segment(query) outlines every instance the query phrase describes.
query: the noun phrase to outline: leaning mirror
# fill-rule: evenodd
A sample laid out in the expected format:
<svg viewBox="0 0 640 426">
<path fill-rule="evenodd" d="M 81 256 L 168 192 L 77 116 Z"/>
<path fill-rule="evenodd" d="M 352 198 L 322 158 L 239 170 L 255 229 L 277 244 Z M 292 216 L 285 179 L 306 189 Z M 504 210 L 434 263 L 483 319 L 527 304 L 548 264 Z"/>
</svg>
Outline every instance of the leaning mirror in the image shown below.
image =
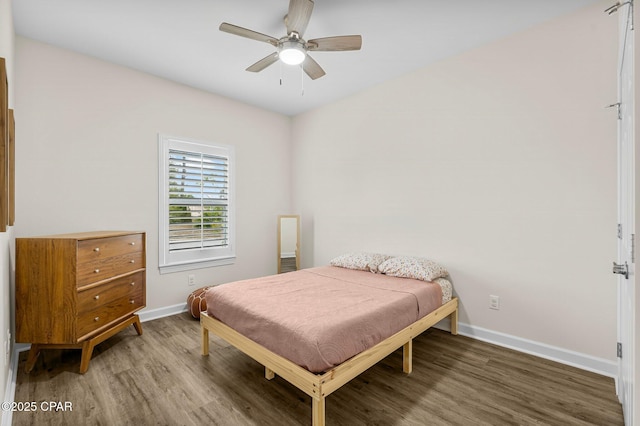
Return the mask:
<svg viewBox="0 0 640 426">
<path fill-rule="evenodd" d="M 277 268 L 277 274 L 299 270 L 300 258 L 299 254 L 300 238 L 299 232 L 300 228 L 300 219 L 298 215 L 282 215 L 278 217 L 278 227 Z"/>
</svg>

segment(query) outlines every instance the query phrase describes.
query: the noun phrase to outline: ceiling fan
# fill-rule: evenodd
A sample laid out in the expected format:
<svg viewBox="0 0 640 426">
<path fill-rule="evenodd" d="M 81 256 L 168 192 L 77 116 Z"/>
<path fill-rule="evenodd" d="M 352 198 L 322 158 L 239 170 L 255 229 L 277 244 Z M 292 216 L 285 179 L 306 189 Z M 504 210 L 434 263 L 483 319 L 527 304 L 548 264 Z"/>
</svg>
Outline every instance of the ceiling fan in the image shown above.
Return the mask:
<svg viewBox="0 0 640 426">
<path fill-rule="evenodd" d="M 319 38 L 306 41 L 303 36 L 310 19 L 314 4 L 313 0 L 290 0 L 288 12 L 284 19 L 287 35 L 279 39 L 251 30 L 228 23 L 222 23 L 219 28 L 221 31 L 259 41 L 266 42 L 277 48 L 277 51 L 269 55 L 250 66 L 246 70 L 252 72 L 259 72 L 276 62 L 280 59 L 284 63 L 292 65 L 301 65 L 305 73 L 313 80 L 324 76 L 325 72 L 315 60 L 307 54 L 311 51 L 341 51 L 360 50 L 363 38 L 359 35 L 350 35 Z"/>
</svg>

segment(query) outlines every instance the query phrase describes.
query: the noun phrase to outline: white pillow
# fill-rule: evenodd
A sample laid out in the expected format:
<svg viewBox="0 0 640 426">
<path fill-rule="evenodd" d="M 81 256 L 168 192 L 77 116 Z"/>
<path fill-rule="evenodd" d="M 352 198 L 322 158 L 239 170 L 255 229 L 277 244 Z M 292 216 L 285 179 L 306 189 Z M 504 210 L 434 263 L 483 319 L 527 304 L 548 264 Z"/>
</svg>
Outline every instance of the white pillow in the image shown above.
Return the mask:
<svg viewBox="0 0 640 426">
<path fill-rule="evenodd" d="M 331 260 L 330 263 L 333 266 L 356 270 L 369 271 L 375 273 L 379 272 L 377 267 L 392 256 L 376 253 L 356 252 L 358 253 L 346 253 Z"/>
<path fill-rule="evenodd" d="M 378 266 L 378 271 L 387 275 L 398 277 L 416 279 L 426 281 L 432 281 L 438 278 L 446 277 L 448 273 L 444 267 L 435 262 L 425 258 L 403 256 L 398 257 L 394 257 L 385 261 Z"/>
</svg>

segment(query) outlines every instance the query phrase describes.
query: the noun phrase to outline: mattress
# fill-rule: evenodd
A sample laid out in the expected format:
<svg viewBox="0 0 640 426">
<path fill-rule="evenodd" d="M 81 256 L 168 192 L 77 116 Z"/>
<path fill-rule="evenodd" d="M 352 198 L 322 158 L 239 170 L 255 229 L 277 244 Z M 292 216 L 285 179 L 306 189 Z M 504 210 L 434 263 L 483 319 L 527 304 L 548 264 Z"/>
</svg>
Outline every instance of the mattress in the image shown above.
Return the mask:
<svg viewBox="0 0 640 426">
<path fill-rule="evenodd" d="M 210 288 L 206 294 L 207 310 L 209 314 L 260 345 L 314 373 L 319 373 L 329 370 L 357 354 L 373 346 L 425 316 L 443 304 L 443 286 L 451 283 L 435 283 L 328 266 L 324 266 L 282 274 L 229 283 Z"/>
</svg>

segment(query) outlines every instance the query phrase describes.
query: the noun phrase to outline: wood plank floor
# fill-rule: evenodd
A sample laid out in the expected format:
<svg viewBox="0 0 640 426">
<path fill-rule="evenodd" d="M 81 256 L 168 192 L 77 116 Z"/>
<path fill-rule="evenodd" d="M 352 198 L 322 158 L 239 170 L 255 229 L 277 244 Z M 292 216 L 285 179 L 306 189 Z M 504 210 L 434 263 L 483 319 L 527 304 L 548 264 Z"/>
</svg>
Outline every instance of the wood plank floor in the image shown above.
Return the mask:
<svg viewBox="0 0 640 426">
<path fill-rule="evenodd" d="M 281 263 L 281 273 L 296 271 L 297 270 L 296 265 L 296 258 L 294 257 L 284 257 L 280 259 Z"/>
<path fill-rule="evenodd" d="M 186 313 L 143 323 L 143 335 L 138 337 L 132 327 L 96 347 L 88 372 L 84 375 L 77 374 L 81 351 L 61 350 L 43 351 L 32 372 L 26 375 L 23 370 L 27 352 L 21 353 L 15 402 L 37 402 L 37 412 L 14 412 L 12 425 L 308 425 L 311 421 L 311 399 L 279 377 L 267 382 L 262 366 L 214 336 L 211 337 L 210 356 L 200 356 L 199 323 Z M 413 372 L 409 375 L 402 373 L 402 353 L 398 350 L 326 399 L 327 425 L 623 425 L 622 413 L 615 392 L 613 379 L 434 329 L 415 339 Z M 53 412 L 40 409 L 41 401 L 70 402 L 74 410 Z"/>
</svg>

